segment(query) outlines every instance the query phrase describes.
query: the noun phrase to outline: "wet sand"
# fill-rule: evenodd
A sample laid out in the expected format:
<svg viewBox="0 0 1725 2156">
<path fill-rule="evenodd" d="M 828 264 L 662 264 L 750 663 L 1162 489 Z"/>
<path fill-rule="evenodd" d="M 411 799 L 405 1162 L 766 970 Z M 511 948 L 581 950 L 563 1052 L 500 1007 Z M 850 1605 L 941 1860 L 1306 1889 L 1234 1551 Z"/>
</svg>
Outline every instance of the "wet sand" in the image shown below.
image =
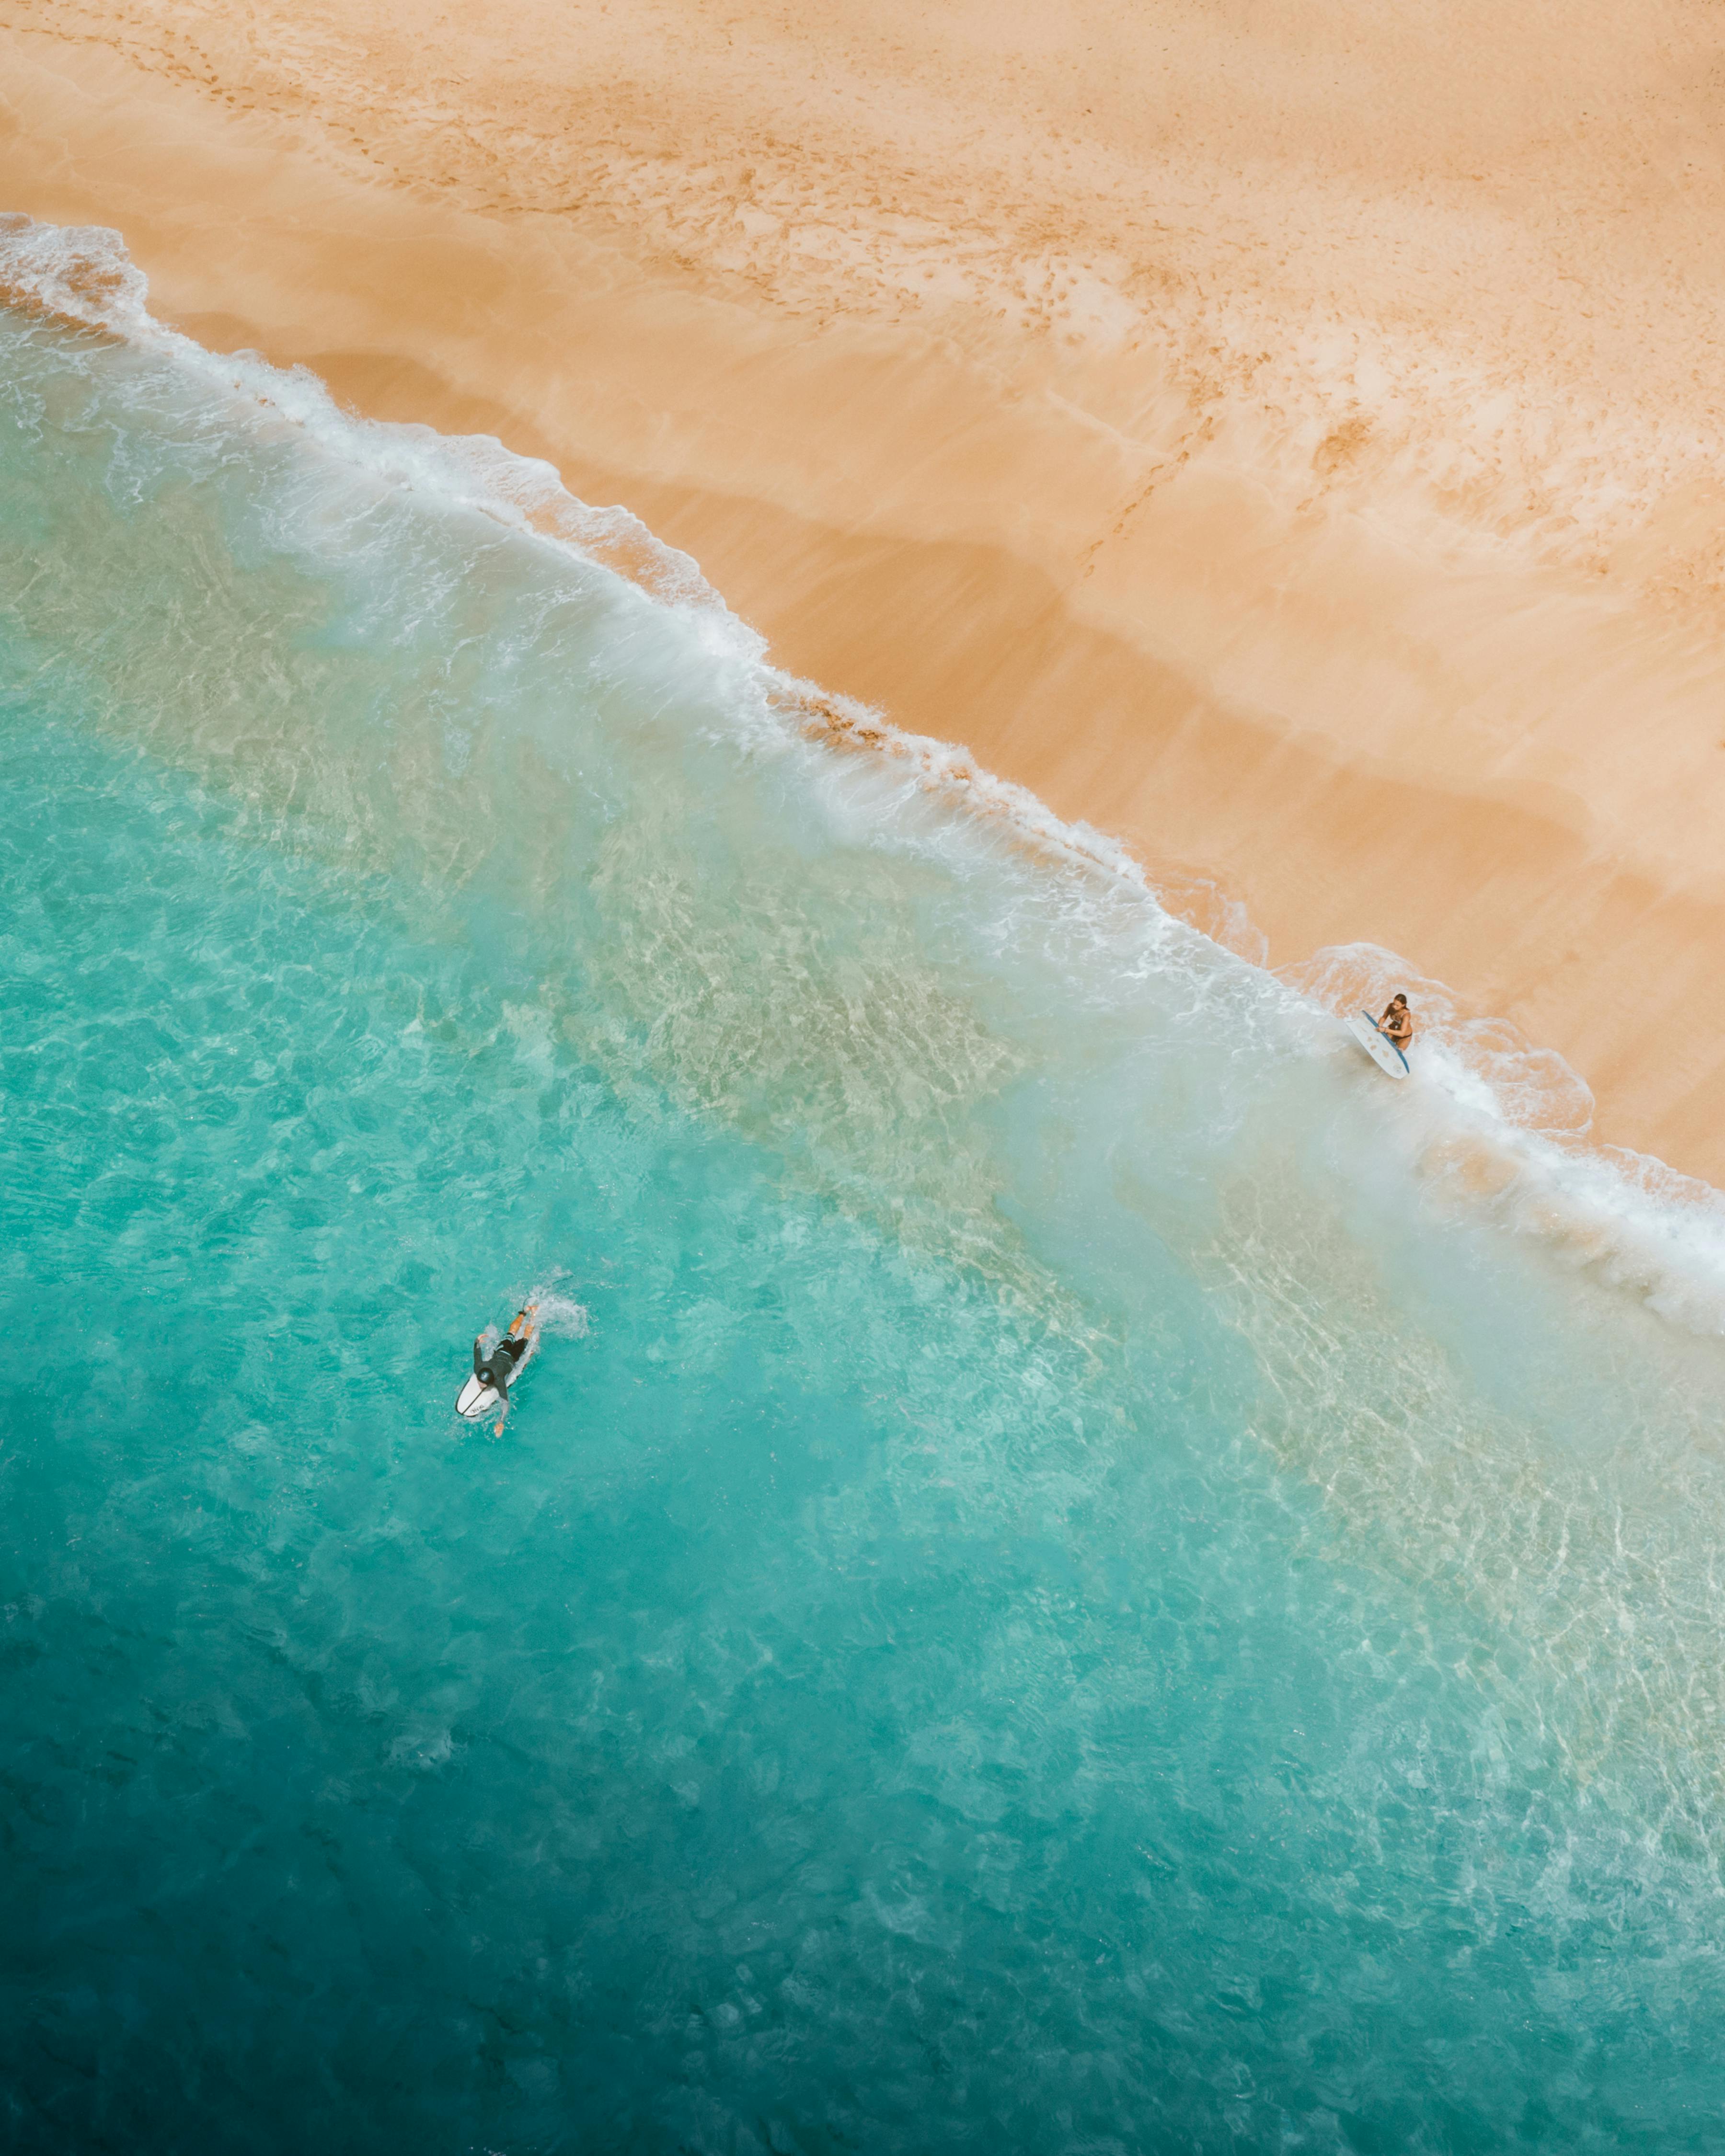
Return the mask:
<svg viewBox="0 0 1725 2156">
<path fill-rule="evenodd" d="M 1571 1061 L 1598 1096 L 1595 1135 L 1725 1182 L 1725 1024 L 1672 1023 L 1725 956 L 1725 270 L 1716 259 L 1725 156 L 1707 83 L 1725 30 L 1697 8 L 1578 9 L 1505 23 L 1485 7 L 1384 21 L 1333 0 L 1264 23 L 1246 8 L 953 13 L 545 6 L 510 0 L 472 30 L 397 8 L 0 9 L 0 208 L 121 229 L 163 316 L 208 343 L 311 366 L 366 413 L 488 434 L 554 463 L 583 499 L 624 503 L 701 567 L 788 669 L 946 740 L 1125 842 L 1211 926 L 1206 880 L 1244 906 L 1278 966 L 1337 943 L 1378 943 Z"/>
</svg>

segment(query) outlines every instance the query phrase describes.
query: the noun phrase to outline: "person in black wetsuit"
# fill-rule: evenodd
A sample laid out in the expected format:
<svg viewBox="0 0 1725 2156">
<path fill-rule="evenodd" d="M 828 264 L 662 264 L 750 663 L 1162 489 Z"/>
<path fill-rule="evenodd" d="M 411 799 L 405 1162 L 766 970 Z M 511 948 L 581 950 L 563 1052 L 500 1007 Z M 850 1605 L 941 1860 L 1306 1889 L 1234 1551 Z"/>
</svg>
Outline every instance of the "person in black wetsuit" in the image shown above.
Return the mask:
<svg viewBox="0 0 1725 2156">
<path fill-rule="evenodd" d="M 530 1314 L 525 1309 L 517 1314 L 508 1332 L 498 1340 L 488 1356 L 482 1355 L 482 1338 L 476 1337 L 472 1348 L 475 1377 L 496 1391 L 501 1408 L 508 1405 L 508 1383 L 520 1361 L 526 1356 L 530 1344 L 527 1332 Z"/>
</svg>

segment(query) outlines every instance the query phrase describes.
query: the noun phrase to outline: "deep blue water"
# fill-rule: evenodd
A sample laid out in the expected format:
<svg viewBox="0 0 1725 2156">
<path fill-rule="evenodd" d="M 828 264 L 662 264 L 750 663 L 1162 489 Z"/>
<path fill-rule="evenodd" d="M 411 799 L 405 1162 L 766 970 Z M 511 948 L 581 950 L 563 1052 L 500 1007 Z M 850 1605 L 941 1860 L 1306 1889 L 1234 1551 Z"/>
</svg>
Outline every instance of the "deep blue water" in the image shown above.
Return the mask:
<svg viewBox="0 0 1725 2156">
<path fill-rule="evenodd" d="M 410 439 L 258 401 L 267 377 L 18 315 L 0 318 L 1 1294 L 12 1353 L 0 1389 L 3 2145 L 24 2150 L 952 2151 L 1697 2149 L 1723 2145 L 1719 1347 L 1434 1176 L 1389 1088 L 1270 979 L 1164 920 L 1145 896 L 929 789 L 913 762 L 845 757 L 804 739 L 750 640 L 711 607 L 667 604 L 450 496 Z M 501 1438 L 451 1414 L 474 1333 L 538 1291 L 556 1319 Z"/>
</svg>

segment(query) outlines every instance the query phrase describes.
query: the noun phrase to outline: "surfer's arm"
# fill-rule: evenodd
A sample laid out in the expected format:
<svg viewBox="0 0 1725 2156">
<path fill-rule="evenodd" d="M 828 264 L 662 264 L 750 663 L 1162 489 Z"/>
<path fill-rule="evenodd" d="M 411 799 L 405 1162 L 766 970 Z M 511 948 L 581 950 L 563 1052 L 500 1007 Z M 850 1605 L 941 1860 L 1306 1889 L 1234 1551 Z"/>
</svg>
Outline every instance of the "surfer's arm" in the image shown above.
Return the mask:
<svg viewBox="0 0 1725 2156">
<path fill-rule="evenodd" d="M 473 1362 L 474 1373 L 476 1378 L 483 1378 L 485 1374 L 481 1356 L 481 1338 L 475 1337 L 473 1346 Z"/>
</svg>

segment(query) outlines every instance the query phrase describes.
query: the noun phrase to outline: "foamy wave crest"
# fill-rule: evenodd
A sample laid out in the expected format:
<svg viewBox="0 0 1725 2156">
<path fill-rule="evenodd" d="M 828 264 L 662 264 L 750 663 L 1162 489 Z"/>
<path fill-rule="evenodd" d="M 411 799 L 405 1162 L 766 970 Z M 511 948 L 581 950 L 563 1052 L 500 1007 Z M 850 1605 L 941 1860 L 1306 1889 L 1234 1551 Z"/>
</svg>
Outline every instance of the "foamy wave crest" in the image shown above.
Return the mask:
<svg viewBox="0 0 1725 2156">
<path fill-rule="evenodd" d="M 1303 963 L 1278 969 L 1277 977 L 1299 993 L 1343 1017 L 1364 1008 L 1378 1012 L 1398 991 L 1408 994 L 1417 1018 L 1420 1066 L 1459 1102 L 1494 1115 L 1515 1128 L 1579 1139 L 1591 1127 L 1594 1106 L 1591 1090 L 1558 1053 L 1537 1048 L 1507 1019 L 1469 1016 L 1457 996 L 1443 982 L 1420 974 L 1396 953 L 1369 942 L 1322 948 Z"/>
<path fill-rule="evenodd" d="M 1115 839 L 1056 816 L 1033 794 L 983 770 L 963 749 L 899 729 L 874 710 L 773 669 L 763 639 L 734 616 L 691 558 L 660 542 L 627 509 L 587 506 L 568 492 L 552 465 L 513 453 L 493 437 L 446 437 L 429 426 L 369 421 L 345 413 L 309 369 L 279 370 L 255 355 L 216 356 L 149 315 L 146 283 L 114 230 L 56 227 L 0 215 L 0 305 L 53 324 L 170 354 L 239 410 L 291 425 L 342 468 L 482 515 L 624 580 L 652 603 L 677 610 L 733 689 L 736 728 L 764 741 L 799 740 L 834 754 L 833 768 L 888 776 L 891 784 L 864 788 L 855 805 L 882 820 L 882 837 L 911 844 L 898 813 L 905 793 L 1070 877 L 1104 902 L 1064 906 L 1061 917 L 1106 945 L 1123 989 L 1147 967 L 1194 968 L 1194 943 L 1204 941 L 1205 993 L 1240 998 L 1248 967 L 1255 983 L 1256 1047 L 1303 1033 L 1319 1054 L 1335 1044 L 1314 1019 L 1383 1002 L 1398 987 L 1414 998 L 1421 1025 L 1415 1083 L 1385 1102 L 1384 1122 L 1435 1201 L 1485 1213 L 1698 1333 L 1725 1334 L 1725 1199 L 1649 1158 L 1588 1143 L 1593 1104 L 1587 1086 L 1558 1055 L 1536 1048 L 1506 1021 L 1470 1016 L 1445 983 L 1417 976 L 1394 954 L 1367 943 L 1334 947 L 1276 976 L 1265 972 L 1266 943 L 1239 906 L 1202 877 L 1150 873 Z M 567 1323 L 583 1328 L 586 1314 L 570 1303 Z"/>
<path fill-rule="evenodd" d="M 1414 1171 L 1438 1202 L 1487 1211 L 1507 1226 L 1543 1242 L 1561 1263 L 1634 1293 L 1666 1317 L 1701 1333 L 1725 1333 L 1725 1196 L 1646 1155 L 1588 1143 L 1594 1104 L 1589 1088 L 1559 1054 L 1535 1047 L 1507 1020 L 1471 1017 L 1446 984 L 1419 974 L 1391 951 L 1363 943 L 1323 949 L 1304 964 L 1281 969 L 1276 977 L 1303 999 L 1343 1017 L 1360 1008 L 1378 1010 L 1397 990 L 1408 993 L 1420 1023 L 1414 1054 L 1418 1086 L 1397 1094 L 1398 1128 Z"/>
<path fill-rule="evenodd" d="M 119 234 L 104 227 L 64 228 L 39 223 L 18 213 L 0 213 L 0 303 L 23 313 L 118 336 L 140 339 L 167 335 L 147 313 L 147 280 L 131 261 Z"/>
<path fill-rule="evenodd" d="M 322 381 L 307 368 L 280 369 L 253 354 L 217 355 L 158 321 L 147 311 L 147 280 L 131 260 L 120 233 L 101 227 L 58 228 L 11 213 L 0 216 L 0 304 L 60 323 L 170 351 L 216 386 L 275 412 L 347 465 L 360 467 L 386 484 L 423 490 L 573 549 L 585 558 L 614 570 L 663 603 L 712 612 L 741 647 L 759 654 L 764 643 L 734 617 L 691 558 L 660 542 L 639 519 L 623 507 L 591 507 L 570 494 L 550 464 L 511 451 L 493 436 L 447 437 L 428 425 L 362 420 L 342 412 Z"/>
</svg>

